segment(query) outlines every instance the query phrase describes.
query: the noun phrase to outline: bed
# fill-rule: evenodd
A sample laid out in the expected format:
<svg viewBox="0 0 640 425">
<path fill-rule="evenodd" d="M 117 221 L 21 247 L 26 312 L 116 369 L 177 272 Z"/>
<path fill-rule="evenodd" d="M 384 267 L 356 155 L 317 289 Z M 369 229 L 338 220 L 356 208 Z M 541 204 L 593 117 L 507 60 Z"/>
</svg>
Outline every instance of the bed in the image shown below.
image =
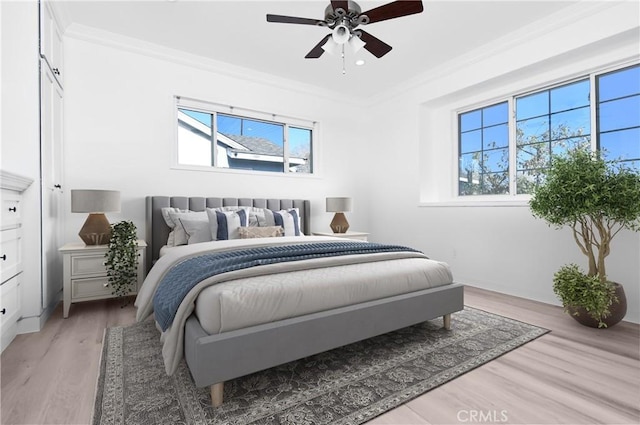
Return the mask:
<svg viewBox="0 0 640 425">
<path fill-rule="evenodd" d="M 196 385 L 200 387 L 210 386 L 212 405 L 217 407 L 223 403 L 224 382 L 232 379 L 378 335 L 443 316 L 443 326 L 450 330 L 452 313 L 463 309 L 463 285 L 453 282 L 450 273 L 443 272 L 443 263 L 426 260 L 421 253 L 376 251 L 363 256 L 349 255 L 337 258 L 324 258 L 297 262 L 295 267 L 272 264 L 251 268 L 262 272 L 231 271 L 232 280 L 211 285 L 197 293 L 190 291 L 191 300 L 180 305 L 178 315 L 185 315 L 183 319 L 172 326 L 172 332 L 163 332 L 163 353 L 168 374 L 173 372 L 170 364 L 184 358 Z M 306 313 L 287 313 L 292 317 L 270 318 L 268 314 L 277 303 L 265 304 L 270 307 L 255 312 L 247 323 L 238 321 L 242 305 L 233 304 L 234 319 L 224 318 L 225 327 L 215 328 L 204 319 L 213 304 L 223 297 L 226 304 L 230 298 L 243 300 L 243 294 L 236 284 L 240 282 L 264 282 L 281 288 L 290 280 L 313 274 L 317 270 L 324 275 L 314 278 L 324 284 L 352 278 L 348 273 L 362 275 L 364 270 L 370 270 L 371 280 L 360 278 L 386 294 L 382 281 L 396 280 L 395 274 L 384 274 L 391 262 L 403 267 L 414 267 L 412 263 L 433 263 L 435 280 L 440 281 L 437 285 L 417 283 L 427 271 L 420 270 L 397 276 L 397 280 L 410 289 L 389 295 L 363 295 L 362 300 Z M 310 236 L 310 204 L 308 200 L 161 196 L 146 197 L 147 280 L 157 279 L 153 275 L 167 275 L 164 264 L 185 262 L 180 256 L 197 257 L 210 250 L 231 251 L 237 245 L 244 248 L 245 241 L 221 241 L 190 245 L 160 257 L 160 253 L 171 232 L 162 215 L 162 208 L 170 207 L 199 212 L 210 208 L 239 207 L 266 209 L 274 211 L 296 209 L 300 232 Z M 295 244 L 311 247 L 340 245 L 329 238 L 306 236 L 285 238 L 268 238 L 251 242 L 248 249 L 290 249 Z M 143 320 L 150 314 L 149 307 L 139 305 L 141 298 L 149 298 L 152 290 L 149 285 L 143 286 L 136 301 L 138 320 Z M 304 296 L 316 299 L 319 294 L 342 290 L 338 285 L 329 290 L 321 288 Z M 351 242 L 350 250 L 374 249 L 376 244 Z M 326 266 L 313 265 L 306 269 L 307 262 L 315 264 L 325 262 Z M 162 321 L 162 315 L 156 312 L 156 324 Z M 215 301 L 202 302 L 207 296 Z"/>
</svg>

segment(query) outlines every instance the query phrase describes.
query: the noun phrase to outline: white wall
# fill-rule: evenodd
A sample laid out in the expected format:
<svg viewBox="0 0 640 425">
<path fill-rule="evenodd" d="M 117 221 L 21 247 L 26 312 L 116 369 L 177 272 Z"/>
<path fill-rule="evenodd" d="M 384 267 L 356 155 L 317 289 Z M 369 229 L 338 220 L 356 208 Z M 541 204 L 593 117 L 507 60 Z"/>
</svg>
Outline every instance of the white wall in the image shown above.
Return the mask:
<svg viewBox="0 0 640 425">
<path fill-rule="evenodd" d="M 38 6 L 36 1 L 9 2 L 0 0 L 1 16 L 1 32 L 2 80 L 1 93 L 2 110 L 1 121 L 1 165 L 2 169 L 31 178 L 35 181 L 23 194 L 22 216 L 23 272 L 21 280 L 22 318 L 39 317 L 42 311 L 41 305 L 40 214 L 40 161 L 39 104 L 38 25 Z"/>
<path fill-rule="evenodd" d="M 125 219 L 135 221 L 140 237 L 144 237 L 144 196 L 149 195 L 170 195 L 261 197 L 285 197 L 310 199 L 312 203 L 312 230 L 327 231 L 332 215 L 324 211 L 324 197 L 329 196 L 354 196 L 356 204 L 366 202 L 359 193 L 358 175 L 365 165 L 351 159 L 358 157 L 363 137 L 358 131 L 359 108 L 333 100 L 340 96 L 328 96 L 324 93 L 315 94 L 286 81 L 261 82 L 252 75 L 234 76 L 220 65 L 176 52 L 149 46 L 142 54 L 131 48 L 136 42 L 102 34 L 102 39 L 87 35 L 90 31 L 76 28 L 65 40 L 65 159 L 66 167 L 65 180 L 69 189 L 91 188 L 121 190 L 122 210 L 120 214 L 107 214 L 112 222 Z M 171 169 L 176 130 L 174 94 L 246 108 L 319 121 L 318 147 L 315 165 L 319 171 L 313 176 L 266 174 L 259 175 L 239 172 L 212 172 Z M 66 241 L 78 240 L 77 233 L 86 217 L 81 214 L 71 214 L 67 206 Z M 369 228 L 364 208 L 350 215 L 353 228 Z M 346 120 L 344 116 L 356 116 L 356 121 Z M 70 205 L 68 190 L 66 204 Z M 162 54 L 151 54 L 153 49 Z"/>
<path fill-rule="evenodd" d="M 384 164 L 386 173 L 370 173 L 369 201 L 371 213 L 370 222 L 374 240 L 400 243 L 415 246 L 434 258 L 449 262 L 457 281 L 475 286 L 555 304 L 559 303 L 552 291 L 552 274 L 564 263 L 586 264 L 569 231 L 550 229 L 543 221 L 532 218 L 525 200 L 516 200 L 499 206 L 494 203 L 459 202 L 454 196 L 457 140 L 454 129 L 456 110 L 579 76 L 604 66 L 639 60 L 638 3 L 632 2 L 604 5 L 591 3 L 580 14 L 568 12 L 499 41 L 419 79 L 407 83 L 402 89 L 375 103 L 368 111 L 371 123 L 389 122 L 394 125 L 375 129 L 370 141 L 376 148 L 369 150 L 369 163 Z M 640 245 L 637 235 L 627 232 L 616 237 L 607 265 L 610 279 L 624 284 L 629 306 L 626 320 L 640 322 L 640 271 L 637 266 L 640 255 Z M 391 161 L 385 146 L 394 141 L 395 151 Z M 393 204 L 393 210 L 376 206 Z"/>
<path fill-rule="evenodd" d="M 367 109 L 339 102 L 324 93 L 315 95 L 306 89 L 286 88 L 285 82 L 231 73 L 208 62 L 166 51 L 156 54 L 119 39 L 106 41 L 77 29 L 65 38 L 66 81 L 65 90 L 65 151 L 67 188 L 101 188 L 122 190 L 123 212 L 109 215 L 111 221 L 133 219 L 143 237 L 144 195 L 194 195 L 299 197 L 312 199 L 314 230 L 327 230 L 331 215 L 324 212 L 324 196 L 354 196 L 354 212 L 348 216 L 353 230 L 370 231 L 373 240 L 406 244 L 422 249 L 430 256 L 449 262 L 458 281 L 523 297 L 558 304 L 551 290 L 551 277 L 560 265 L 570 262 L 584 263 L 567 230 L 555 230 L 532 218 L 525 204 L 518 206 L 460 206 L 450 202 L 456 142 L 451 123 L 456 109 L 530 88 L 571 78 L 598 67 L 638 57 L 637 4 L 629 2 L 610 6 L 583 4 L 584 12 L 568 13 L 523 31 L 419 79 L 409 81 L 397 92 L 380 95 Z M 320 121 L 319 175 L 313 177 L 261 175 L 215 172 L 206 173 L 171 169 L 171 151 L 175 129 L 172 96 L 177 94 Z M 627 232 L 618 236 L 608 263 L 610 278 L 624 283 L 630 305 L 626 320 L 639 322 L 640 239 Z M 66 240 L 73 240 L 85 217 L 67 212 Z"/>
</svg>

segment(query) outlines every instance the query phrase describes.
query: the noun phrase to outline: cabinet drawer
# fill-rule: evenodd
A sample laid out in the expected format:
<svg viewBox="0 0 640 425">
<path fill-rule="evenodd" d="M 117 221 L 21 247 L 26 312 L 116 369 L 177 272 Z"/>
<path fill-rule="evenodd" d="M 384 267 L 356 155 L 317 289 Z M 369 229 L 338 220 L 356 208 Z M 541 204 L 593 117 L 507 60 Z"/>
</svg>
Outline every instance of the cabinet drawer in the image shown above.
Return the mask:
<svg viewBox="0 0 640 425">
<path fill-rule="evenodd" d="M 74 277 L 85 275 L 94 275 L 99 274 L 106 275 L 106 269 L 104 264 L 105 260 L 104 252 L 99 254 L 87 255 L 77 255 L 71 257 L 71 276 Z"/>
<path fill-rule="evenodd" d="M 20 302 L 19 301 L 19 276 L 15 276 L 0 286 L 0 325 L 3 329 L 8 326 L 17 321 L 19 317 Z"/>
<path fill-rule="evenodd" d="M 71 292 L 72 302 L 84 299 L 89 299 L 108 298 L 112 296 L 112 288 L 108 284 L 108 277 L 97 277 L 93 278 L 75 279 L 71 281 Z M 130 292 L 130 294 L 134 294 L 136 292 Z"/>
<path fill-rule="evenodd" d="M 96 297 L 107 297 L 111 295 L 112 291 L 111 287 L 108 284 L 108 277 L 94 277 L 96 278 L 75 279 L 71 281 L 72 300 Z"/>
<path fill-rule="evenodd" d="M 7 190 L 1 190 L 1 202 L 2 208 L 0 216 L 1 218 L 0 229 L 17 228 L 21 221 L 21 212 L 20 197 L 16 192 Z"/>
<path fill-rule="evenodd" d="M 4 230 L 0 232 L 0 282 L 3 282 L 19 273 L 21 270 L 21 255 L 20 242 L 21 234 L 20 229 L 13 229 L 11 230 Z"/>
</svg>

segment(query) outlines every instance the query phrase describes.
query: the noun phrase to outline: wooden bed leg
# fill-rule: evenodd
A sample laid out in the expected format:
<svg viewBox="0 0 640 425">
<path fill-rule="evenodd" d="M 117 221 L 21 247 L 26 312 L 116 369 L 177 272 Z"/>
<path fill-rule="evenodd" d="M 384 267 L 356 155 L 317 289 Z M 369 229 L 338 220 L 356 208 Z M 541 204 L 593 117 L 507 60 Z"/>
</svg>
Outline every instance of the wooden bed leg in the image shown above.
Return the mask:
<svg viewBox="0 0 640 425">
<path fill-rule="evenodd" d="M 445 330 L 450 330 L 451 328 L 451 314 L 449 313 L 450 314 L 445 314 L 443 317 L 443 325 Z"/>
<path fill-rule="evenodd" d="M 222 405 L 223 401 L 223 396 L 224 382 L 222 382 L 211 385 L 210 389 L 211 393 L 211 399 L 213 407 L 218 407 Z"/>
</svg>

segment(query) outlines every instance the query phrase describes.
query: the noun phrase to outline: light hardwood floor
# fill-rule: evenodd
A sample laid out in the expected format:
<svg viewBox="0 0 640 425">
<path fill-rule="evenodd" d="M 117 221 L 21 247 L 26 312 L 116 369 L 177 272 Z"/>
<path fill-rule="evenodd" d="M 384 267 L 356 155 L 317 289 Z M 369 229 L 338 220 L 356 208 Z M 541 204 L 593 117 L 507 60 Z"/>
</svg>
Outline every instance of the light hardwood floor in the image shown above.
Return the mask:
<svg viewBox="0 0 640 425">
<path fill-rule="evenodd" d="M 373 420 L 370 424 L 472 424 L 476 423 L 529 424 L 640 424 L 640 326 L 624 322 L 605 331 L 583 327 L 562 312 L 561 308 L 483 290 L 466 287 L 465 304 L 550 329 L 552 332 Z M 60 306 L 40 333 L 20 335 L 1 355 L 1 424 L 86 424 L 90 420 L 104 328 L 134 322 L 135 309 L 131 305 L 121 310 L 117 302 L 112 300 L 73 304 L 69 319 L 63 319 Z"/>
</svg>

